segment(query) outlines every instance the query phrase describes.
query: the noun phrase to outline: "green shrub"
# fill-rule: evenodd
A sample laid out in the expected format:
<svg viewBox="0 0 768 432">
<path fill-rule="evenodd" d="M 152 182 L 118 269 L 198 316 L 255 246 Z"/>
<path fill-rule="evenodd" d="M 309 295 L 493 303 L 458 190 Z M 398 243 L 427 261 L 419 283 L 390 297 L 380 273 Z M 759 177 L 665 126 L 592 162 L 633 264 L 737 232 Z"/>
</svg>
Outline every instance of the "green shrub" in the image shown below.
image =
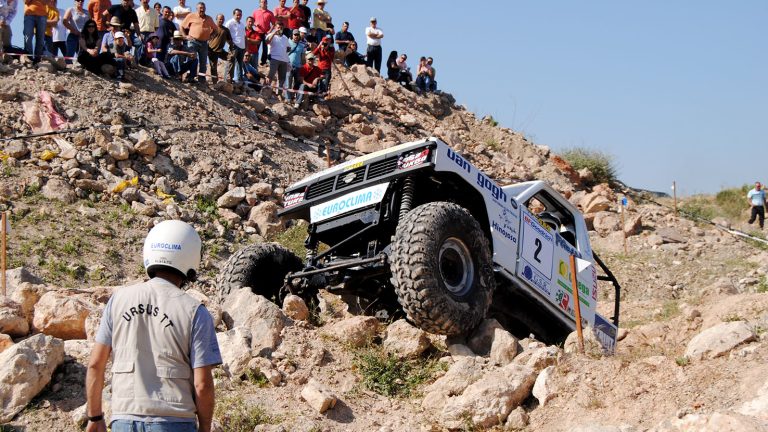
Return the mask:
<svg viewBox="0 0 768 432">
<path fill-rule="evenodd" d="M 239 397 L 231 396 L 233 397 L 226 397 L 217 402 L 215 409 L 215 417 L 220 424 L 224 425 L 227 431 L 234 432 L 252 432 L 258 425 L 267 424 L 275 424 L 280 420 L 276 416 L 270 415 L 261 407 L 256 405 L 247 405 L 245 401 Z"/>
<path fill-rule="evenodd" d="M 613 183 L 616 179 L 617 173 L 614 161 L 613 156 L 601 151 L 579 147 L 574 147 L 563 151 L 560 156 L 565 160 L 577 171 L 587 167 L 593 176 L 593 184 L 606 183 Z"/>
<path fill-rule="evenodd" d="M 749 185 L 745 185 L 740 188 L 734 188 L 724 189 L 718 192 L 715 197 L 715 201 L 722 211 L 722 215 L 731 218 L 740 218 L 743 212 L 749 208 L 749 205 L 746 197 L 748 192 L 752 188 Z"/>
<path fill-rule="evenodd" d="M 391 397 L 395 396 L 408 397 L 415 393 L 416 388 L 432 378 L 437 371 L 445 366 L 435 358 L 427 359 L 403 360 L 385 352 L 380 347 L 372 346 L 355 352 L 353 364 L 362 377 L 362 383 L 365 388 L 385 396 Z"/>
<path fill-rule="evenodd" d="M 278 234 L 273 240 L 287 248 L 303 260 L 306 254 L 305 241 L 307 234 L 307 229 L 306 224 L 297 223 L 288 229 Z"/>
</svg>

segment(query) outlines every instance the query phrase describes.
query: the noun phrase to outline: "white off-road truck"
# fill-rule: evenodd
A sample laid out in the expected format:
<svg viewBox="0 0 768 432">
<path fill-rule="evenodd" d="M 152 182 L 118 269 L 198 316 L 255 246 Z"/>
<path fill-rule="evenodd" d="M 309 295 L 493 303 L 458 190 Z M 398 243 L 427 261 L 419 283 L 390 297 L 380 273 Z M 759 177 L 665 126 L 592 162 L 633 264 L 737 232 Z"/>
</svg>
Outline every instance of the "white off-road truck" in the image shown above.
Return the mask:
<svg viewBox="0 0 768 432">
<path fill-rule="evenodd" d="M 279 302 L 287 293 L 312 294 L 322 287 L 357 300 L 362 309 L 370 313 L 403 314 L 418 328 L 437 334 L 454 335 L 470 332 L 485 317 L 495 317 L 507 330 L 524 337 L 531 332 L 544 341 L 560 341 L 575 328 L 574 294 L 572 288 L 570 255 L 578 257 L 577 278 L 581 317 L 608 350 L 614 350 L 619 316 L 619 284 L 590 246 L 586 223 L 578 210 L 544 181 L 532 181 L 501 187 L 440 139 L 432 138 L 385 149 L 341 164 L 305 178 L 286 189 L 281 216 L 309 221 L 305 261 L 277 243 L 252 244 L 232 255 L 219 276 L 218 288 L 221 299 L 234 289 L 246 288 Z M 612 282 L 615 291 L 614 315 L 610 321 L 596 312 L 600 279 Z"/>
</svg>

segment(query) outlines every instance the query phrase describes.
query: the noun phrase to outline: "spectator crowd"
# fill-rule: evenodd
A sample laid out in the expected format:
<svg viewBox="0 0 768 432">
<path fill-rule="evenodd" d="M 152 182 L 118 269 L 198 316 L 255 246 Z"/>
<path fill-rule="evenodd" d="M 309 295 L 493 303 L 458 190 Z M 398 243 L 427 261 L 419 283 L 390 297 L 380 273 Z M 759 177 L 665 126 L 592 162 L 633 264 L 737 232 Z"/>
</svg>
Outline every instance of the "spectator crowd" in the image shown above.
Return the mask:
<svg viewBox="0 0 768 432">
<path fill-rule="evenodd" d="M 282 89 L 281 98 L 299 106 L 305 93 L 321 98 L 328 92 L 337 64 L 349 67 L 361 63 L 381 73 L 383 32 L 374 16 L 365 30 L 366 52 L 362 54 L 347 22 L 343 22 L 338 32 L 324 0 L 318 0 L 314 11 L 307 5 L 310 0 L 292 0 L 292 5 L 286 5 L 286 0 L 279 0 L 277 8 L 269 9 L 267 0 L 260 0 L 257 8 L 243 20 L 243 10 L 236 8 L 228 19 L 224 14 L 209 15 L 205 2 L 187 5 L 186 0 L 178 0 L 178 5 L 170 6 L 148 0 L 122 0 L 114 6 L 110 0 L 75 0 L 72 8 L 58 9 L 57 0 L 23 0 L 23 48 L 12 45 L 10 23 L 16 14 L 18 0 L 0 0 L 0 55 L 28 56 L 35 64 L 46 56 L 64 56 L 68 63 L 76 61 L 90 72 L 124 80 L 128 69 L 148 66 L 161 78 L 182 80 L 188 83 L 223 80 L 260 89 L 263 85 Z M 407 55 L 391 51 L 385 64 L 387 77 L 413 91 L 430 92 L 437 90 L 432 57 L 421 57 L 414 78 L 407 63 Z M 224 76 L 219 78 L 219 61 L 224 64 Z"/>
</svg>

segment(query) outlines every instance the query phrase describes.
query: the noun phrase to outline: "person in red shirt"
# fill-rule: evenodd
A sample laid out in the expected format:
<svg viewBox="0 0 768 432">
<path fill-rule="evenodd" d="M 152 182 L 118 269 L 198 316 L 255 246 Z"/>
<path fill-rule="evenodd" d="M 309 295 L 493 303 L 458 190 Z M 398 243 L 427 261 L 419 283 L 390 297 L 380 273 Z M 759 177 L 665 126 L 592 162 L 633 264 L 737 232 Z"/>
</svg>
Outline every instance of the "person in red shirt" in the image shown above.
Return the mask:
<svg viewBox="0 0 768 432">
<path fill-rule="evenodd" d="M 322 95 L 326 90 L 322 71 L 316 65 L 316 58 L 312 53 L 308 53 L 306 57 L 306 63 L 299 69 L 299 76 L 302 81 L 302 83 L 299 90 L 317 93 L 317 97 L 322 99 Z M 304 97 L 302 93 L 297 94 L 297 100 L 295 105 L 296 109 L 300 107 Z M 306 101 L 310 101 L 313 97 L 309 97 Z"/>
<path fill-rule="evenodd" d="M 250 16 L 246 18 L 245 31 L 245 49 L 247 53 L 251 54 L 249 57 L 249 64 L 255 68 L 258 66 L 258 55 L 259 45 L 262 40 L 256 30 L 254 24 L 254 18 Z"/>
<path fill-rule="evenodd" d="M 288 29 L 292 31 L 300 28 L 306 20 L 303 9 L 299 6 L 299 0 L 293 0 L 293 7 L 289 10 L 290 14 L 288 21 Z"/>
<path fill-rule="evenodd" d="M 333 47 L 332 37 L 326 35 L 313 51 L 313 54 L 318 58 L 318 67 L 322 72 L 326 87 L 330 89 L 331 71 L 335 54 L 335 50 Z"/>
<path fill-rule="evenodd" d="M 285 6 L 286 0 L 279 0 L 280 6 L 276 7 L 274 11 L 274 15 L 277 23 L 281 23 L 283 26 L 283 35 L 290 39 L 292 35 L 292 30 L 288 27 L 289 21 L 291 15 L 290 8 Z"/>
<path fill-rule="evenodd" d="M 267 0 L 260 0 L 258 9 L 254 10 L 252 16 L 254 20 L 255 28 L 261 42 L 261 48 L 262 52 L 260 58 L 260 62 L 261 66 L 265 66 L 267 64 L 268 56 L 268 52 L 266 40 L 266 35 L 271 32 L 272 29 L 276 22 L 275 16 L 267 7 Z M 254 59 L 259 55 L 253 55 Z"/>
</svg>

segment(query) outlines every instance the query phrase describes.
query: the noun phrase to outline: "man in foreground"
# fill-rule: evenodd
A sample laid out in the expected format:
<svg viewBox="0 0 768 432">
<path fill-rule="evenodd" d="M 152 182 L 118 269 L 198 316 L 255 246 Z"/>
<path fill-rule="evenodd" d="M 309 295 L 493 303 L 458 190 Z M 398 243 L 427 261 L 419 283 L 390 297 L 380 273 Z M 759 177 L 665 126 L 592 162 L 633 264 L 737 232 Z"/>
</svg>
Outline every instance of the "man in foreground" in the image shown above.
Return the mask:
<svg viewBox="0 0 768 432">
<path fill-rule="evenodd" d="M 201 258 L 201 240 L 193 227 L 181 221 L 169 220 L 160 223 L 150 231 L 144 242 L 143 261 L 150 280 L 136 285 L 117 288 L 105 307 L 88 366 L 86 381 L 88 432 L 104 432 L 107 428 L 102 408 L 102 395 L 106 365 L 113 350 L 112 407 L 111 430 L 115 432 L 146 430 L 165 432 L 176 431 L 210 432 L 215 401 L 212 367 L 222 362 L 211 315 L 200 303 L 179 289 L 194 277 Z"/>
</svg>

